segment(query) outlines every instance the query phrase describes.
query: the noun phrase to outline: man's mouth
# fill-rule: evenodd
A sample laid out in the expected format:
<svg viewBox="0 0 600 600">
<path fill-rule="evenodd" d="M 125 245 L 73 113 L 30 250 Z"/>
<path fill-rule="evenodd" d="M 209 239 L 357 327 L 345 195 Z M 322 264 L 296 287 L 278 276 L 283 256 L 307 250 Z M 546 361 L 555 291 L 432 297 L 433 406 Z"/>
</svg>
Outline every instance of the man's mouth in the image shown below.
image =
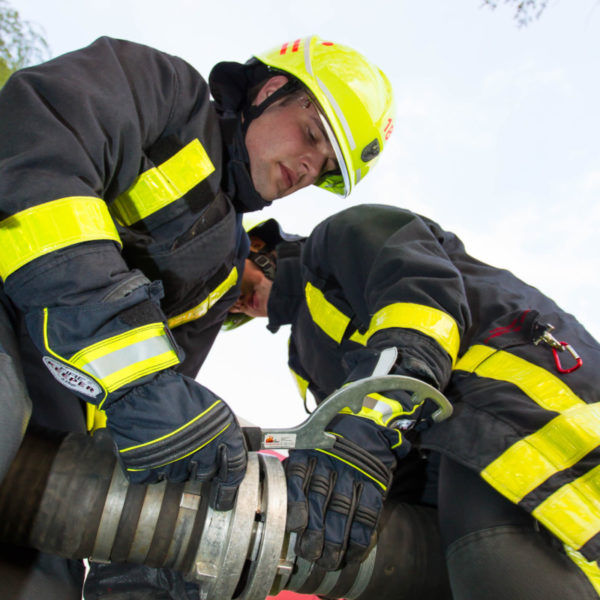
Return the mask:
<svg viewBox="0 0 600 600">
<path fill-rule="evenodd" d="M 284 184 L 287 189 L 291 188 L 295 185 L 296 181 L 296 177 L 292 170 L 291 170 L 282 164 L 280 164 L 280 167 Z"/>
</svg>

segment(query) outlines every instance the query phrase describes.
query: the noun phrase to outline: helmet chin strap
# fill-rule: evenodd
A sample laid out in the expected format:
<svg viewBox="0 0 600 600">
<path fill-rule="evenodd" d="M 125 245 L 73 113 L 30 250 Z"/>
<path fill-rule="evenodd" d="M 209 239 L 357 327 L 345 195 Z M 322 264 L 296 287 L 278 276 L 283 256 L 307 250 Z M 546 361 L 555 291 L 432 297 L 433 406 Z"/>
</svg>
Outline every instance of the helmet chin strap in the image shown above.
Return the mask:
<svg viewBox="0 0 600 600">
<path fill-rule="evenodd" d="M 272 104 L 276 101 L 294 92 L 302 87 L 300 82 L 296 79 L 289 79 L 286 83 L 274 92 L 269 95 L 264 101 L 257 105 L 252 104 L 248 105 L 243 109 L 242 114 L 243 118 L 242 123 L 242 132 L 245 138 L 246 133 L 249 126 L 252 121 L 257 118 Z"/>
</svg>

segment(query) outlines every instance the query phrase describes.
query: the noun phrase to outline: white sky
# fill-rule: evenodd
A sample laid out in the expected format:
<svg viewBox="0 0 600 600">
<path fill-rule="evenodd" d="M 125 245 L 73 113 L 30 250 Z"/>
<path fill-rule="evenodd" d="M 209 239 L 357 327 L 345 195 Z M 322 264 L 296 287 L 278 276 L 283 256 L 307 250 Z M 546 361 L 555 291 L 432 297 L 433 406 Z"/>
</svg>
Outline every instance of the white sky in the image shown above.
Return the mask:
<svg viewBox="0 0 600 600">
<path fill-rule="evenodd" d="M 41 25 L 54 56 L 88 44 L 102 34 L 139 41 L 185 58 L 207 77 L 212 65 L 221 60 L 245 61 L 250 55 L 292 39 L 313 33 L 357 48 L 386 71 L 396 92 L 397 110 L 395 133 L 375 170 L 345 202 L 319 190 L 307 190 L 280 201 L 273 208 L 257 214 L 260 218 L 277 217 L 286 230 L 306 234 L 322 219 L 352 203 L 375 202 L 399 205 L 424 214 L 461 236 L 472 256 L 511 270 L 552 297 L 600 339 L 600 256 L 597 239 L 600 223 L 600 5 L 599 0 L 552 0 L 540 20 L 523 29 L 514 24 L 512 7 L 501 5 L 495 12 L 481 7 L 480 0 L 305 0 L 295 3 L 270 0 L 239 1 L 145 0 L 11 0 L 23 18 Z M 292 426 L 306 418 L 286 365 L 287 330 L 273 336 L 257 320 L 235 331 L 220 336 L 198 379 L 224 398 L 240 416 L 262 426 Z"/>
</svg>

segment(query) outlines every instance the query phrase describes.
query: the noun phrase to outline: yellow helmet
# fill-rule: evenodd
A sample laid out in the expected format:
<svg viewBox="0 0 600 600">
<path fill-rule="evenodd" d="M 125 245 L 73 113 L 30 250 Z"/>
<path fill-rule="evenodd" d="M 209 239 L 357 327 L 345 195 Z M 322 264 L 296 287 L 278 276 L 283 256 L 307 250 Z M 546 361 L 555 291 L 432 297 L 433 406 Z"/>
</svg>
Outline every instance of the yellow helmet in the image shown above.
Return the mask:
<svg viewBox="0 0 600 600">
<path fill-rule="evenodd" d="M 341 173 L 329 174 L 316 184 L 320 187 L 344 196 L 348 195 L 373 166 L 392 132 L 394 124 L 393 94 L 391 84 L 383 72 L 358 52 L 346 46 L 321 39 L 317 35 L 287 42 L 254 57 L 270 67 L 290 74 L 302 82 L 309 90 L 320 106 L 324 124 L 335 152 Z"/>
</svg>

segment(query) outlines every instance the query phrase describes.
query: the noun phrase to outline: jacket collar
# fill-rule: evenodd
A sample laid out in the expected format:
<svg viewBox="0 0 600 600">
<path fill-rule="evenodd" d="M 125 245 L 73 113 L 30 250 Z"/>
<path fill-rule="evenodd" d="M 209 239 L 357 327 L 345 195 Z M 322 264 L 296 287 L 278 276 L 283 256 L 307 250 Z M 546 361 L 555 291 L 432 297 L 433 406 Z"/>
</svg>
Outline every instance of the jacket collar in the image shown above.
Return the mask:
<svg viewBox="0 0 600 600">
<path fill-rule="evenodd" d="M 269 321 L 267 327 L 274 334 L 282 325 L 291 324 L 295 321 L 297 314 L 304 299 L 300 256 L 290 256 L 278 259 L 276 275 L 271 291 L 268 304 L 268 317 Z"/>
</svg>

